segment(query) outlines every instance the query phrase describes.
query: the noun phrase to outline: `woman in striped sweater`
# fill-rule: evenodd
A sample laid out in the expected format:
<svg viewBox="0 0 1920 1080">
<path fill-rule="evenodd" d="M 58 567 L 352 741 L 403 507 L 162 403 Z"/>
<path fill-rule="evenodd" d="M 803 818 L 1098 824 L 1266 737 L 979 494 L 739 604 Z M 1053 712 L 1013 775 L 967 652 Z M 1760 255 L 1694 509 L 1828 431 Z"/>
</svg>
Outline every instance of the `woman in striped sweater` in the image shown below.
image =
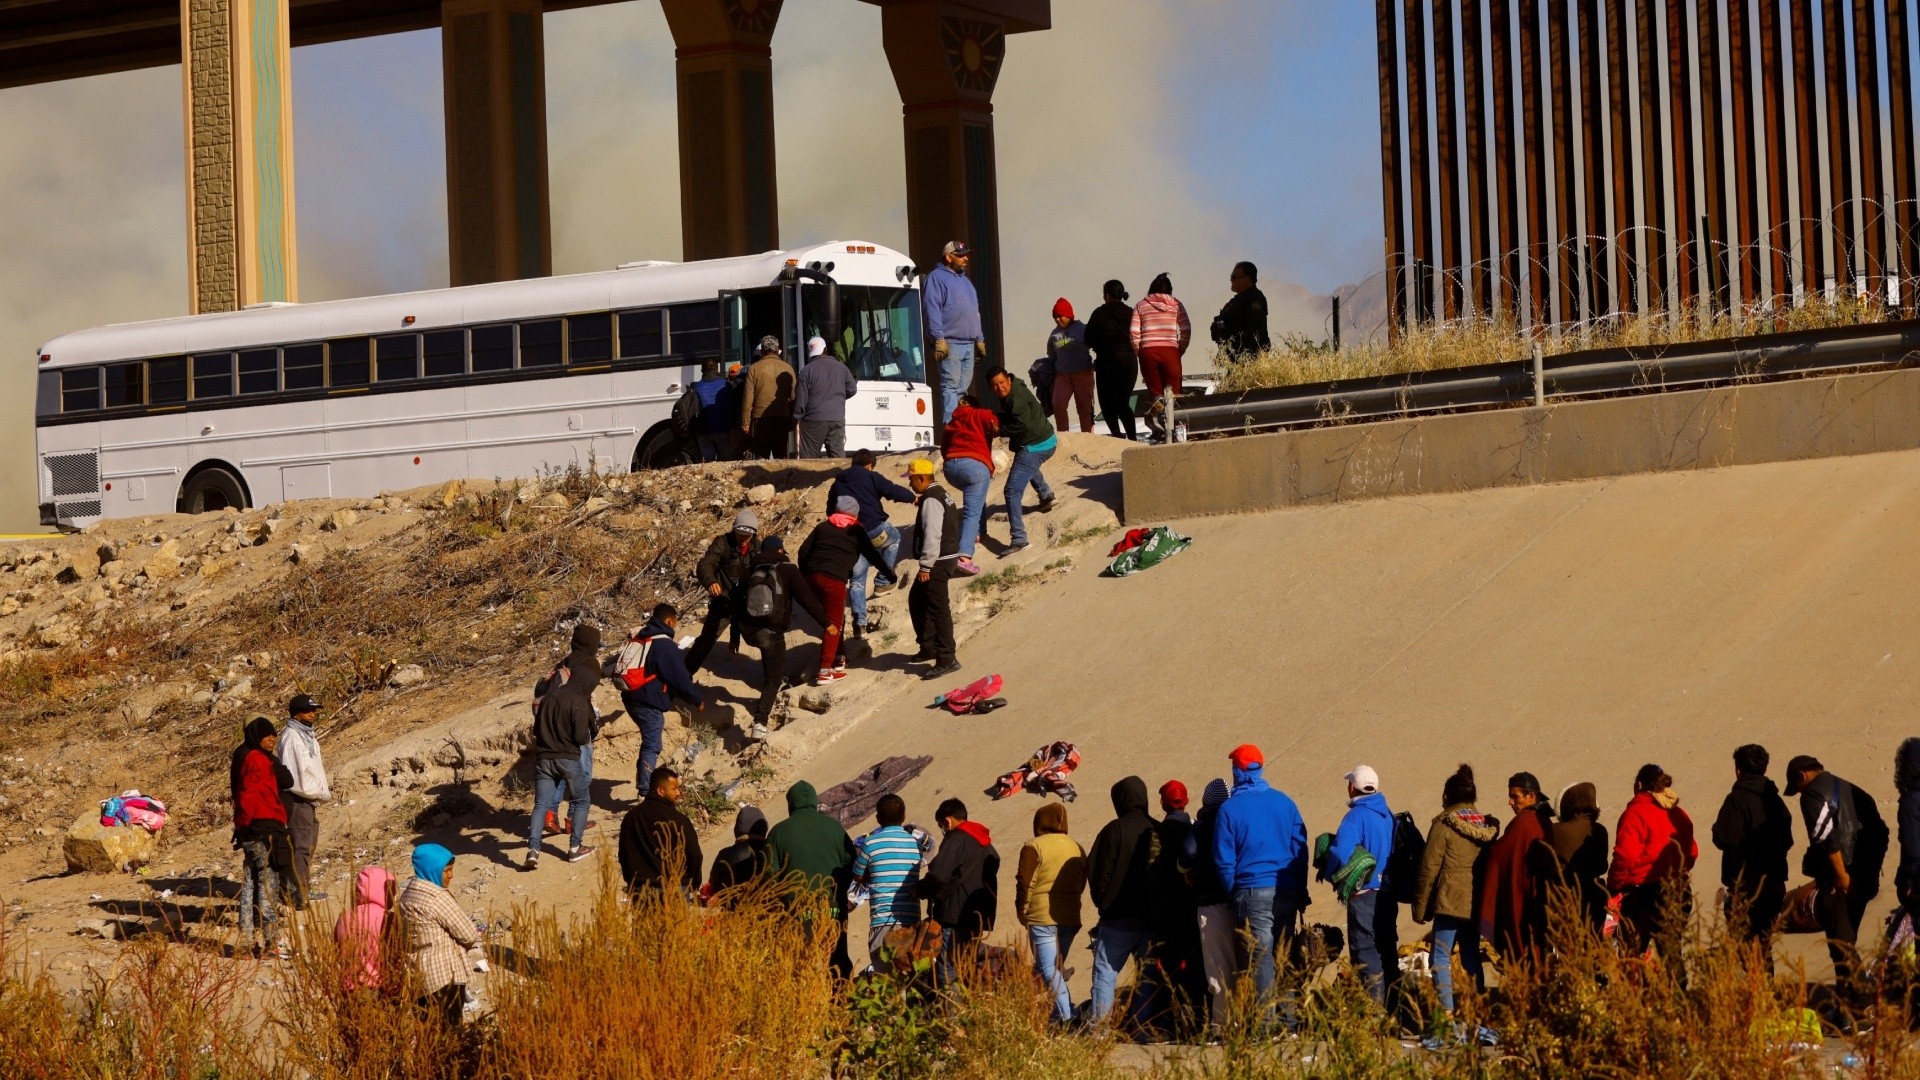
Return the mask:
<svg viewBox="0 0 1920 1080">
<path fill-rule="evenodd" d="M 1192 340 L 1192 326 L 1185 306 L 1173 296 L 1169 274 L 1161 273 L 1150 285 L 1148 294 L 1135 308 L 1131 323 L 1131 338 L 1150 400 L 1158 400 L 1168 387 L 1179 394 L 1182 378 L 1182 358 Z"/>
</svg>

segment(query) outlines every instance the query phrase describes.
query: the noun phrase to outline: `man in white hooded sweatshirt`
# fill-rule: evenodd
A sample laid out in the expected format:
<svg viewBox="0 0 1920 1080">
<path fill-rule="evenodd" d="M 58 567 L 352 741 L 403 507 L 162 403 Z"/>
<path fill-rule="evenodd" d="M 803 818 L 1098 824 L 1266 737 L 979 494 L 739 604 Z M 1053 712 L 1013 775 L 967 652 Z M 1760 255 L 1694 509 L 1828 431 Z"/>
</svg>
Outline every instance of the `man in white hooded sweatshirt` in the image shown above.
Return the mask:
<svg viewBox="0 0 1920 1080">
<path fill-rule="evenodd" d="M 321 705 L 308 694 L 297 694 L 289 703 L 290 718 L 279 736 L 277 755 L 288 775 L 281 778 L 288 785 L 282 793 L 288 816 L 288 827 L 293 849 L 294 878 L 291 893 L 295 909 L 303 909 L 309 901 L 326 900 L 326 894 L 310 887 L 310 861 L 318 838 L 317 804 L 331 799 L 331 792 L 314 726 Z"/>
</svg>

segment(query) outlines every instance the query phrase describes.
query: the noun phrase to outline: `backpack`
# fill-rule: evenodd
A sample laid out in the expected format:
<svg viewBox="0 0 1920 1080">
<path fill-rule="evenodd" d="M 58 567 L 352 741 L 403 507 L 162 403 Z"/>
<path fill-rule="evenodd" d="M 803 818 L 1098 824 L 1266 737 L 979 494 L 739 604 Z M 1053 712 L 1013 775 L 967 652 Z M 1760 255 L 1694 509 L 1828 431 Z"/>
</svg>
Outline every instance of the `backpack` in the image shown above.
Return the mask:
<svg viewBox="0 0 1920 1080">
<path fill-rule="evenodd" d="M 1414 900 L 1414 894 L 1419 868 L 1424 858 L 1426 839 L 1409 812 L 1403 811 L 1394 815 L 1392 848 L 1383 875 L 1383 887 L 1397 902 L 1411 904 Z"/>
<path fill-rule="evenodd" d="M 676 435 L 682 438 L 690 438 L 694 436 L 703 410 L 697 391 L 690 386 L 676 401 L 671 412 L 671 424 Z"/>
<path fill-rule="evenodd" d="M 614 666 L 624 689 L 629 692 L 636 692 L 660 677 L 656 674 L 645 671 L 652 644 L 668 635 L 657 635 L 647 638 L 633 637 L 624 645 L 617 657 Z"/>
<path fill-rule="evenodd" d="M 747 617 L 758 622 L 783 626 L 790 614 L 791 599 L 780 571 L 783 564 L 775 562 L 755 565 L 747 577 L 744 598 L 744 609 Z"/>
<path fill-rule="evenodd" d="M 1049 411 L 1053 396 L 1053 386 L 1056 376 L 1056 363 L 1051 357 L 1041 357 L 1031 365 L 1028 373 L 1029 382 L 1037 400 L 1041 402 L 1043 411 Z"/>
</svg>

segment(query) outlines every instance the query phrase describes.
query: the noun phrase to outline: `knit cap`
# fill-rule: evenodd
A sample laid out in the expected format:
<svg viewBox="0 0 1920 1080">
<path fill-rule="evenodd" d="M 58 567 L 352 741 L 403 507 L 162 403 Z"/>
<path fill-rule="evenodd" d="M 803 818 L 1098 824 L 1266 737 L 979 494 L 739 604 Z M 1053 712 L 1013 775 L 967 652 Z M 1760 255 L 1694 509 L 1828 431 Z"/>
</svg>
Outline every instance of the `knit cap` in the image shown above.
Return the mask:
<svg viewBox="0 0 1920 1080">
<path fill-rule="evenodd" d="M 1220 778 L 1215 778 L 1208 782 L 1203 792 L 1202 801 L 1202 808 L 1215 808 L 1227 801 L 1230 795 L 1230 789 L 1226 781 Z"/>
</svg>

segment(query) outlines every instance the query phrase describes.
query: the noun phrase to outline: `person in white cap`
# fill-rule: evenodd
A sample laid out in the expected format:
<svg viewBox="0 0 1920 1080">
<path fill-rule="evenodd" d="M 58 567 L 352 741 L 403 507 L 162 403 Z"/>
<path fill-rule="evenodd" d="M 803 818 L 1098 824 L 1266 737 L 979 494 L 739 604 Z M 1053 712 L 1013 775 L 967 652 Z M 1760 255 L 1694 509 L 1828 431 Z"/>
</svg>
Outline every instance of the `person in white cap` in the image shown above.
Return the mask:
<svg viewBox="0 0 1920 1080">
<path fill-rule="evenodd" d="M 795 401 L 795 416 L 798 424 L 800 458 L 843 457 L 847 401 L 857 393 L 857 381 L 843 362 L 829 353 L 825 339 L 817 336 L 808 341 L 808 355 L 799 373 Z"/>
<path fill-rule="evenodd" d="M 1362 763 L 1345 776 L 1350 807 L 1338 827 L 1331 845 L 1329 875 L 1337 873 L 1362 847 L 1376 861 L 1372 870 L 1349 900 L 1347 933 L 1352 962 L 1373 1000 L 1384 1003 L 1386 994 L 1398 980 L 1398 902 L 1383 886 L 1383 877 L 1394 849 L 1394 820 L 1374 769 Z"/>
</svg>

